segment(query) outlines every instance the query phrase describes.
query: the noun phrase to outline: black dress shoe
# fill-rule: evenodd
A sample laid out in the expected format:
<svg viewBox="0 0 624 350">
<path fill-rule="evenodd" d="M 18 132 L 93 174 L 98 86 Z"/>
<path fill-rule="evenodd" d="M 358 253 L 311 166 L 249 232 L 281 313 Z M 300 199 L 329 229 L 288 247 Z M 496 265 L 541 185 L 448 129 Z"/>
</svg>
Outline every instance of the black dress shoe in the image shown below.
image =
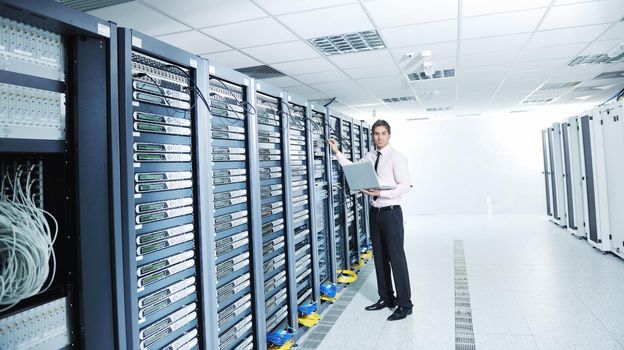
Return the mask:
<svg viewBox="0 0 624 350">
<path fill-rule="evenodd" d="M 381 300 L 380 300 L 377 302 L 369 306 L 365 307 L 365 310 L 372 311 L 380 310 L 386 308 L 393 308 L 397 306 L 392 302 L 388 302 Z"/>
<path fill-rule="evenodd" d="M 412 308 L 402 307 L 400 306 L 387 318 L 389 321 L 393 321 L 403 319 L 409 315 L 413 314 L 412 313 Z"/>
</svg>

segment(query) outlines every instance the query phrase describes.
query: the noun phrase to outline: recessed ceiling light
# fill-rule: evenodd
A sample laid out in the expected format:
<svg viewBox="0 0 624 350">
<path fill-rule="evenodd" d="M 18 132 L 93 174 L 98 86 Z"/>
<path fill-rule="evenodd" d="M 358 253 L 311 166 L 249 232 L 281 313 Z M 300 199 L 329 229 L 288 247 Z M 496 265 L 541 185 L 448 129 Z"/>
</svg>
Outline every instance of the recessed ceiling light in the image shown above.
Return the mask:
<svg viewBox="0 0 624 350">
<path fill-rule="evenodd" d="M 120 4 L 132 1 L 130 0 L 103 0 L 99 1 L 87 0 L 57 0 L 57 1 L 75 9 L 81 11 L 89 11 L 101 8 Z"/>
<path fill-rule="evenodd" d="M 267 65 L 261 65 L 259 66 L 255 66 L 235 69 L 235 70 L 255 79 L 267 79 L 281 77 L 285 76 L 285 74 Z"/>
<path fill-rule="evenodd" d="M 480 113 L 471 113 L 467 114 L 459 114 L 455 116 L 459 118 L 462 117 L 472 117 L 479 116 L 482 114 Z"/>
<path fill-rule="evenodd" d="M 600 74 L 593 78 L 595 80 L 604 79 L 623 78 L 624 76 L 624 71 L 613 71 L 611 72 L 607 72 Z"/>
<path fill-rule="evenodd" d="M 420 117 L 416 118 L 408 118 L 405 120 L 410 121 L 418 121 L 429 120 L 429 118 L 427 117 Z"/>
<path fill-rule="evenodd" d="M 594 96 L 592 95 L 587 95 L 585 96 L 573 97 L 573 99 L 580 100 L 585 100 L 590 98 Z"/>
<path fill-rule="evenodd" d="M 508 113 L 514 114 L 519 113 L 523 113 L 531 111 L 531 110 L 522 109 L 520 110 L 512 110 Z"/>
<path fill-rule="evenodd" d="M 526 99 L 521 103 L 524 104 L 536 105 L 541 104 L 546 104 L 554 100 L 554 98 L 543 98 L 541 99 Z"/>
<path fill-rule="evenodd" d="M 578 56 L 572 59 L 568 64 L 568 66 L 572 66 L 594 64 L 605 64 L 620 63 L 624 62 L 624 52 L 617 54 L 613 50 L 613 52 L 603 54 Z"/>
<path fill-rule="evenodd" d="M 569 82 L 551 83 L 545 84 L 538 90 L 550 90 L 565 89 L 577 86 L 577 85 L 581 84 L 581 81 L 576 81 L 574 82 Z"/>
<path fill-rule="evenodd" d="M 309 42 L 326 56 L 332 55 L 368 51 L 376 50 L 385 48 L 385 44 L 375 29 L 370 31 L 366 31 L 333 35 L 309 39 Z"/>
<path fill-rule="evenodd" d="M 447 111 L 452 110 L 455 108 L 451 106 L 446 106 L 444 107 L 434 107 L 426 108 L 426 111 L 429 112 Z"/>
</svg>

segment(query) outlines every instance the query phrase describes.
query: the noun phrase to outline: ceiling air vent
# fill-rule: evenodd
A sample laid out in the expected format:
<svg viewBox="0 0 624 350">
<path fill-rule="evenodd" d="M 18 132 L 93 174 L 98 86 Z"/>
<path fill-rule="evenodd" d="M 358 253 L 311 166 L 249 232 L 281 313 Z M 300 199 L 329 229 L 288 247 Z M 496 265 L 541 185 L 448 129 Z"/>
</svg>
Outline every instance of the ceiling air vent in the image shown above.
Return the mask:
<svg viewBox="0 0 624 350">
<path fill-rule="evenodd" d="M 411 73 L 407 75 L 410 81 L 416 81 L 436 79 L 450 78 L 455 77 L 455 69 L 449 69 L 445 70 L 441 70 L 435 71 L 433 75 L 431 76 L 426 75 L 424 72 L 419 72 Z"/>
<path fill-rule="evenodd" d="M 414 96 L 405 96 L 401 97 L 397 97 L 383 98 L 383 102 L 388 103 L 396 103 L 403 102 L 414 101 L 416 100 Z"/>
<path fill-rule="evenodd" d="M 456 115 L 457 118 L 466 117 L 474 117 L 482 115 L 479 113 L 471 113 L 469 114 L 462 114 Z"/>
<path fill-rule="evenodd" d="M 600 74 L 593 78 L 594 80 L 605 79 L 624 78 L 624 71 L 615 71 L 611 72 L 607 72 Z"/>
<path fill-rule="evenodd" d="M 130 2 L 130 0 L 58 0 L 56 1 L 80 11 L 89 11 L 101 8 L 120 4 Z"/>
<path fill-rule="evenodd" d="M 447 106 L 443 107 L 434 107 L 426 108 L 426 111 L 429 112 L 433 112 L 446 111 L 453 110 L 454 108 L 450 106 Z"/>
<path fill-rule="evenodd" d="M 546 104 L 554 100 L 554 98 L 543 98 L 541 99 L 527 99 L 522 102 L 522 104 L 529 105 L 533 105 Z"/>
<path fill-rule="evenodd" d="M 307 40 L 326 56 L 332 55 L 368 51 L 380 49 L 384 49 L 385 45 L 376 30 L 372 30 L 368 31 L 356 32 L 320 37 Z"/>
<path fill-rule="evenodd" d="M 525 113 L 530 111 L 532 110 L 528 110 L 522 109 L 524 110 L 512 110 L 508 113 L 514 114 L 519 113 Z"/>
<path fill-rule="evenodd" d="M 261 65 L 259 66 L 255 66 L 236 69 L 237 71 L 256 79 L 267 79 L 281 77 L 285 76 L 285 74 L 279 71 L 278 71 L 271 67 L 266 65 Z"/>
<path fill-rule="evenodd" d="M 576 81 L 574 82 L 569 82 L 551 83 L 545 84 L 538 90 L 554 90 L 572 88 L 582 83 L 580 81 Z"/>
<path fill-rule="evenodd" d="M 610 57 L 606 54 L 590 55 L 578 56 L 571 60 L 568 66 L 584 65 L 591 64 L 603 64 L 620 63 L 624 62 L 624 52 L 614 57 Z"/>
<path fill-rule="evenodd" d="M 429 118 L 427 117 L 419 117 L 417 118 L 407 118 L 406 121 L 420 121 L 429 120 Z"/>
</svg>

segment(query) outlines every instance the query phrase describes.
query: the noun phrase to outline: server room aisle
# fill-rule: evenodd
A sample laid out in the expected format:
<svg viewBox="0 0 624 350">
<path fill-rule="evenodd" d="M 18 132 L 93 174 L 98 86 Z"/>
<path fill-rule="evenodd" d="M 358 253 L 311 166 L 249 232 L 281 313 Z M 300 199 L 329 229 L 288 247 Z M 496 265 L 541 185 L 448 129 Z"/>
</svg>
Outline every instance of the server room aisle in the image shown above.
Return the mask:
<svg viewBox="0 0 624 350">
<path fill-rule="evenodd" d="M 542 216 L 515 215 L 510 216 L 420 216 L 407 218 L 405 243 L 410 268 L 414 313 L 405 320 L 390 322 L 385 320 L 391 310 L 373 312 L 365 311 L 363 307 L 377 301 L 375 275 L 370 273 L 357 293 L 317 348 L 334 350 L 363 349 L 455 349 L 454 240 L 463 241 L 468 280 L 476 350 L 527 349 L 624 349 L 624 261 L 612 255 L 604 255 L 548 221 Z M 308 349 L 311 343 L 304 341 L 301 348 Z"/>
</svg>

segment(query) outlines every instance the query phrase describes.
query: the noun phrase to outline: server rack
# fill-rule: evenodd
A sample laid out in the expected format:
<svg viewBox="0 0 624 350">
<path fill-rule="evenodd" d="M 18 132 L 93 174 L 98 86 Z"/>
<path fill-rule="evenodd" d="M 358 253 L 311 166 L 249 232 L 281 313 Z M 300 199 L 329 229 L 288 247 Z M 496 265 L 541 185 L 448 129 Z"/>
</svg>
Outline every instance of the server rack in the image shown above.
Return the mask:
<svg viewBox="0 0 624 350">
<path fill-rule="evenodd" d="M 564 190 L 565 192 L 563 173 L 563 161 L 561 139 L 561 129 L 559 123 L 554 123 L 550 129 L 549 127 L 549 139 L 550 145 L 549 149 L 550 153 L 551 177 L 551 181 L 553 197 L 553 215 L 552 219 L 554 223 L 562 227 L 566 227 L 566 207 L 564 203 Z"/>
<path fill-rule="evenodd" d="M 314 197 L 314 159 L 312 149 L 312 138 L 309 107 L 306 100 L 289 94 L 286 103 L 289 146 L 290 168 L 289 202 L 292 209 L 292 225 L 289 229 L 289 233 L 294 239 L 292 247 L 294 254 L 294 270 L 291 270 L 291 285 L 296 293 L 291 303 L 291 310 L 296 310 L 304 304 L 317 301 L 318 291 L 318 259 L 316 227 L 315 217 L 316 207 Z M 294 313 L 291 320 L 293 324 L 297 324 L 296 319 L 298 315 Z"/>
<path fill-rule="evenodd" d="M 211 114 L 209 149 L 204 151 L 212 154 L 211 172 L 212 178 L 212 216 L 209 220 L 213 230 L 209 233 L 208 245 L 213 249 L 216 266 L 215 278 L 211 283 L 214 296 L 211 300 L 212 305 L 211 344 L 207 348 L 220 349 L 265 349 L 265 283 L 263 279 L 263 254 L 260 173 L 258 160 L 259 152 L 258 143 L 259 133 L 255 103 L 256 97 L 252 79 L 235 71 L 210 63 L 207 76 Z"/>
<path fill-rule="evenodd" d="M 316 222 L 316 227 L 318 263 L 318 282 L 319 286 L 324 284 L 335 283 L 336 281 L 335 269 L 333 259 L 332 234 L 332 224 L 330 206 L 330 191 L 329 174 L 330 150 L 326 143 L 328 130 L 326 123 L 326 111 L 323 109 L 315 109 L 314 106 L 310 106 L 311 114 L 312 136 L 312 140 L 314 164 L 314 184 L 315 206 L 316 214 L 314 218 Z M 315 300 L 320 300 L 320 292 L 319 295 L 315 295 Z"/>
<path fill-rule="evenodd" d="M 358 214 L 356 209 L 357 197 L 357 193 L 352 192 L 345 180 L 345 185 L 344 189 L 345 193 L 345 239 L 347 251 L 347 258 L 352 269 L 354 265 L 358 266 L 360 260 L 359 237 L 359 227 Z M 359 133 L 355 131 L 356 127 L 351 118 L 343 115 L 341 119 L 341 132 L 340 134 L 345 146 L 348 150 L 348 159 L 355 162 L 357 157 L 361 157 L 360 151 L 359 137 Z"/>
<path fill-rule="evenodd" d="M 578 117 L 569 117 L 567 121 L 561 123 L 563 152 L 564 158 L 565 184 L 566 192 L 565 201 L 567 208 L 567 229 L 573 234 L 580 237 L 585 237 L 585 231 L 583 228 L 583 211 L 582 188 L 579 143 L 579 136 Z"/>
<path fill-rule="evenodd" d="M 610 251 L 610 245 L 609 239 L 606 234 L 609 224 L 606 180 L 604 172 L 604 150 L 602 125 L 599 110 L 594 109 L 583 114 L 579 117 L 580 121 L 581 159 L 581 178 L 583 183 L 584 205 L 584 226 L 587 236 L 588 242 L 593 246 L 603 251 Z"/>
<path fill-rule="evenodd" d="M 345 183 L 342 169 L 335 155 L 331 155 L 331 161 L 332 209 L 333 214 L 332 216 L 334 224 L 334 237 L 335 261 L 336 271 L 350 269 L 350 261 L 348 258 L 348 241 L 346 238 L 347 233 L 346 228 Z M 348 159 L 350 156 L 350 149 L 347 149 L 341 137 L 342 122 L 340 117 L 333 113 L 329 114 L 329 127 L 330 137 L 340 141 L 341 150 Z"/>
<path fill-rule="evenodd" d="M 200 214 L 204 209 L 199 197 L 200 191 L 207 188 L 204 175 L 205 152 L 197 147 L 207 135 L 202 133 L 207 117 L 205 106 L 200 103 L 196 85 L 203 75 L 202 67 L 197 57 L 131 29 L 119 28 L 120 147 L 124 284 L 124 294 L 118 297 L 125 301 L 126 311 L 122 317 L 126 324 L 126 348 L 166 348 L 199 349 L 210 341 L 204 331 L 208 307 L 203 301 L 207 286 L 208 266 L 212 261 L 203 248 L 208 226 Z"/>
<path fill-rule="evenodd" d="M 624 258 L 624 218 L 621 214 L 624 208 L 624 163 L 622 156 L 624 149 L 624 123 L 622 119 L 624 116 L 624 107 L 620 101 L 606 106 L 600 110 L 601 120 L 603 121 L 605 166 L 604 170 L 608 191 L 608 211 L 609 225 L 607 229 L 603 231 L 603 239 L 609 238 L 610 242 L 610 248 L 613 253 Z"/>
<path fill-rule="evenodd" d="M 117 97 L 114 92 L 116 70 L 115 25 L 53 2 L 44 2 L 1 0 L 0 5 L 0 99 L 4 100 L 0 107 L 0 175 L 3 179 L 4 200 L 9 201 L 19 182 L 25 188 L 30 185 L 32 205 L 47 211 L 57 222 L 48 221 L 52 228 L 59 228 L 52 247 L 56 261 L 54 279 L 50 270 L 46 282 L 49 288 L 21 301 L 7 301 L 0 308 L 0 348 L 17 348 L 46 345 L 62 348 L 71 346 L 84 349 L 108 349 L 119 347 L 123 331 L 115 319 L 115 313 L 123 309 L 123 302 L 115 304 L 114 291 L 118 272 L 111 267 L 119 252 L 112 237 L 118 234 L 116 216 L 118 208 L 113 205 L 119 194 L 115 189 L 116 181 L 108 176 L 118 165 L 115 160 Z"/>
<path fill-rule="evenodd" d="M 544 129 L 541 131 L 542 137 L 543 154 L 544 170 L 545 191 L 546 207 L 546 212 L 552 221 L 553 212 L 552 209 L 552 199 L 551 178 L 552 174 L 550 168 L 550 148 L 549 129 Z"/>
<path fill-rule="evenodd" d="M 365 212 L 368 210 L 367 196 L 358 191 L 355 195 L 355 204 L 356 232 L 356 236 L 358 251 L 360 254 L 365 253 L 368 249 L 368 241 L 366 216 Z M 353 141 L 354 155 L 354 161 L 358 161 L 363 158 L 366 154 L 364 151 L 364 131 L 361 122 L 353 120 L 353 133 L 354 137 Z M 359 257 L 358 266 L 361 266 L 363 262 Z"/>
</svg>

